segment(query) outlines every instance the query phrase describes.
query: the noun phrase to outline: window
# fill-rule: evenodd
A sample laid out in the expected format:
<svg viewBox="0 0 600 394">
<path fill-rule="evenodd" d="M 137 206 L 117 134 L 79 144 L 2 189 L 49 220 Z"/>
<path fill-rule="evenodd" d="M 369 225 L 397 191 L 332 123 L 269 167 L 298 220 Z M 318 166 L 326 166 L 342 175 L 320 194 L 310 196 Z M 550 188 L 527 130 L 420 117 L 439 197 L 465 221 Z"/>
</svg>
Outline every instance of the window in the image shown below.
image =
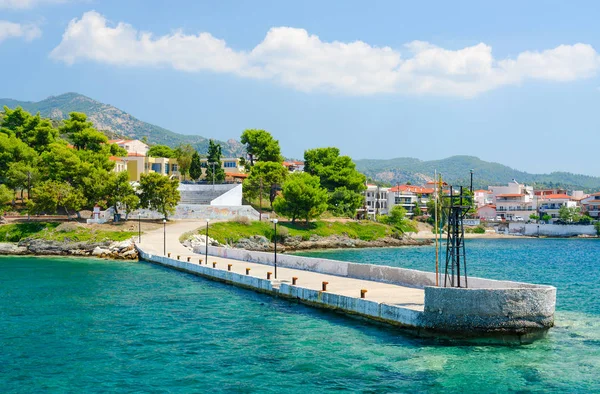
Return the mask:
<svg viewBox="0 0 600 394">
<path fill-rule="evenodd" d="M 172 164 L 172 167 L 171 168 L 173 172 L 174 172 L 178 171 L 178 167 L 177 164 Z"/>
<path fill-rule="evenodd" d="M 236 168 L 237 166 L 235 161 L 227 161 L 223 163 L 223 166 L 226 168 Z"/>
</svg>

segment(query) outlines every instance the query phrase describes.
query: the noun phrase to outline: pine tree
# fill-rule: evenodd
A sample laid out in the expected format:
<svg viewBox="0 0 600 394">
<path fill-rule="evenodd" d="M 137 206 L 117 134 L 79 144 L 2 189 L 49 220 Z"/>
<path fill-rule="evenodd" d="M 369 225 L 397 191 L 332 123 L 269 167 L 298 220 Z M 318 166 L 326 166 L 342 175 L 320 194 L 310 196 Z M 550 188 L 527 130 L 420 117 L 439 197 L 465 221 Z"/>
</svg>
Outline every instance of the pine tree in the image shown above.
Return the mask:
<svg viewBox="0 0 600 394">
<path fill-rule="evenodd" d="M 215 144 L 213 140 L 209 140 L 209 145 L 207 157 L 207 166 L 205 180 L 211 183 L 222 183 L 225 179 L 225 172 L 221 165 L 221 156 L 222 156 L 220 144 Z"/>
</svg>

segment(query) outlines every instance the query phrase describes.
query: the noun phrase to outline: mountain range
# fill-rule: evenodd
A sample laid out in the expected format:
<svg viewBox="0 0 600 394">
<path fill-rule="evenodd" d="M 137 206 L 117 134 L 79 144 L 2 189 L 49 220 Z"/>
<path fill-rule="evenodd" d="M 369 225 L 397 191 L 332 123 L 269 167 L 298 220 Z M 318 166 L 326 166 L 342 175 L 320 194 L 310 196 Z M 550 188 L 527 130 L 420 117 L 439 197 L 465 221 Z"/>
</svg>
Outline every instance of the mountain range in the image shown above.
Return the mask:
<svg viewBox="0 0 600 394">
<path fill-rule="evenodd" d="M 70 112 L 84 112 L 97 129 L 102 131 L 111 138 L 141 139 L 145 137 L 152 144 L 162 144 L 175 147 L 182 143 L 189 143 L 202 154 L 207 153 L 209 139 L 198 135 L 188 135 L 180 134 L 152 124 L 144 122 L 113 106 L 99 102 L 83 95 L 75 93 L 67 93 L 57 96 L 52 96 L 38 102 L 20 101 L 12 99 L 0 99 L 0 109 L 4 106 L 11 108 L 21 107 L 34 114 L 39 112 L 41 116 L 57 120 L 67 119 Z M 215 141 L 221 145 L 223 154 L 226 157 L 240 157 L 244 152 L 244 146 L 238 141 L 232 139 L 227 141 Z"/>
<path fill-rule="evenodd" d="M 435 169 L 442 174 L 444 181 L 453 184 L 468 185 L 470 169 L 474 171 L 474 187 L 486 187 L 490 185 L 502 185 L 513 180 L 535 186 L 562 187 L 572 190 L 600 191 L 600 178 L 563 172 L 555 172 L 548 174 L 532 174 L 514 169 L 498 163 L 488 162 L 472 156 L 454 156 L 441 160 L 424 161 L 414 158 L 400 158 L 385 160 L 372 160 L 368 159 L 356 161 L 357 169 L 373 180 L 388 184 L 405 183 L 420 184 L 433 179 Z M 6 105 L 11 109 L 19 106 L 32 113 L 39 112 L 41 116 L 59 120 L 66 119 L 70 112 L 84 112 L 98 129 L 106 133 L 110 138 L 147 139 L 150 144 L 162 144 L 175 147 L 181 143 L 188 143 L 201 153 L 206 153 L 209 139 L 203 136 L 180 134 L 140 120 L 118 108 L 97 101 L 78 93 L 67 93 L 56 96 L 52 96 L 39 102 L 21 101 L 10 99 L 0 99 L 0 108 Z M 237 140 L 231 139 L 227 141 L 216 141 L 221 144 L 224 157 L 239 157 L 245 153 L 244 146 Z"/>
<path fill-rule="evenodd" d="M 475 188 L 485 188 L 489 185 L 504 185 L 513 180 L 538 187 L 561 187 L 570 190 L 600 191 L 600 177 L 596 177 L 565 172 L 554 172 L 547 174 L 533 174 L 517 170 L 498 163 L 484 161 L 476 157 L 470 156 L 453 156 L 442 160 L 423 161 L 415 158 L 398 158 L 386 160 L 372 160 L 368 159 L 355 161 L 358 170 L 373 180 L 393 185 L 409 182 L 417 186 L 433 179 L 435 171 L 442 174 L 443 180 L 451 184 L 467 186 L 470 181 L 470 170 L 474 170 L 473 179 Z"/>
</svg>

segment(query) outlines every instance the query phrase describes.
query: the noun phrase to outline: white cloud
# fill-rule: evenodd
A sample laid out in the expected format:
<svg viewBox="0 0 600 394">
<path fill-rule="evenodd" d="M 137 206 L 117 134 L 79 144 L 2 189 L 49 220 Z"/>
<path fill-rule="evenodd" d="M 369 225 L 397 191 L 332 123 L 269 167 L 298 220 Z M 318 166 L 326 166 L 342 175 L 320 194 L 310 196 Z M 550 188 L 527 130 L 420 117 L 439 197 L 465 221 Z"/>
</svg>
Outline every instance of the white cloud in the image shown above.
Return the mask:
<svg viewBox="0 0 600 394">
<path fill-rule="evenodd" d="M 522 52 L 514 58 L 495 60 L 490 46 L 483 43 L 456 50 L 445 49 L 426 42 L 414 41 L 405 45 L 401 51 L 387 47 L 375 47 L 361 41 L 348 42 L 325 42 L 303 29 L 287 27 L 277 27 L 269 30 L 262 42 L 249 51 L 238 51 L 228 47 L 226 42 L 206 33 L 191 35 L 178 31 L 159 37 L 140 31 L 125 23 L 111 24 L 99 13 L 91 10 L 69 24 L 59 45 L 52 51 L 51 56 L 68 64 L 89 60 L 115 65 L 128 66 L 167 67 L 188 72 L 207 71 L 230 73 L 247 78 L 270 79 L 302 91 L 323 91 L 354 95 L 384 93 L 427 94 L 471 97 L 502 86 L 520 84 L 529 80 L 565 82 L 594 76 L 600 65 L 599 54 L 588 44 L 563 45 L 539 52 L 533 51 Z"/>
<path fill-rule="evenodd" d="M 65 3 L 71 0 L 0 0 L 0 9 L 15 9 L 19 10 L 26 9 L 30 9 L 43 4 L 50 4 Z"/>
<path fill-rule="evenodd" d="M 0 43 L 6 39 L 11 38 L 22 38 L 28 41 L 41 37 L 42 33 L 40 29 L 36 25 L 30 24 L 23 24 L 15 23 L 7 21 L 0 20 Z"/>
</svg>

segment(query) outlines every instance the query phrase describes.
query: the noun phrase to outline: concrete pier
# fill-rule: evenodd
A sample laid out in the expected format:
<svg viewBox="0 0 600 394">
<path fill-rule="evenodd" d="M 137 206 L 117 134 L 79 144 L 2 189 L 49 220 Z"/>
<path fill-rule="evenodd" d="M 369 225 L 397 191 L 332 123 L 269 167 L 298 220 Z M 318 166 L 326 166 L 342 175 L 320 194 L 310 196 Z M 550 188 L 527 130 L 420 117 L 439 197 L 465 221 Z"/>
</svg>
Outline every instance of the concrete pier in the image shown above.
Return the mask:
<svg viewBox="0 0 600 394">
<path fill-rule="evenodd" d="M 278 255 L 277 280 L 273 275 L 267 280 L 267 275 L 274 272 L 273 253 L 253 252 L 236 249 L 209 247 L 208 261 L 205 261 L 204 250 L 187 251 L 180 244 L 172 254 L 176 258 L 168 258 L 156 250 L 156 243 L 149 242 L 138 245 L 141 259 L 208 278 L 280 297 L 290 298 L 307 304 L 350 314 L 412 330 L 417 334 L 425 336 L 484 337 L 490 336 L 515 338 L 526 341 L 539 336 L 553 326 L 556 294 L 555 287 L 515 282 L 489 280 L 480 278 L 469 278 L 469 288 L 444 288 L 435 286 L 435 274 L 413 270 L 287 255 Z M 361 292 L 367 290 L 363 299 Z M 292 278 L 297 278 L 294 286 Z"/>
</svg>

